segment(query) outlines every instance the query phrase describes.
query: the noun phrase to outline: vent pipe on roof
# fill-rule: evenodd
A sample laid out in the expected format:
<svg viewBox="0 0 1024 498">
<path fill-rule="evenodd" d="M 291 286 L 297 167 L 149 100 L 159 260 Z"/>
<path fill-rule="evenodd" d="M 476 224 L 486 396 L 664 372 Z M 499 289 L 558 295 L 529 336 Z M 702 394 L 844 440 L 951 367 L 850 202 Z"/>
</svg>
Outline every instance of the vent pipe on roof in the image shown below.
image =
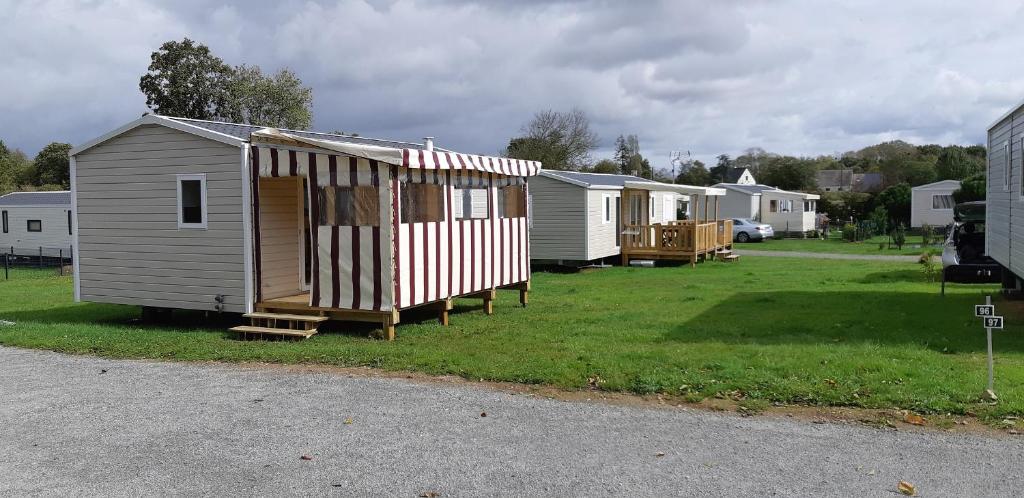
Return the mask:
<svg viewBox="0 0 1024 498">
<path fill-rule="evenodd" d="M 426 151 L 433 151 L 434 146 L 433 143 L 434 137 L 424 137 L 424 147 Z"/>
</svg>

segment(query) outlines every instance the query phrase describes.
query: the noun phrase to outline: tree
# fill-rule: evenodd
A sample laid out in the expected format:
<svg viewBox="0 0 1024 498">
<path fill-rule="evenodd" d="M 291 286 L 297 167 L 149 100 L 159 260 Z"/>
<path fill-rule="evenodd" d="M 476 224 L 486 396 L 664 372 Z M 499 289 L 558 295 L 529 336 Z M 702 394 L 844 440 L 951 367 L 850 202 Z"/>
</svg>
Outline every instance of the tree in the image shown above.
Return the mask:
<svg viewBox="0 0 1024 498">
<path fill-rule="evenodd" d="M 620 167 L 618 163 L 609 159 L 602 159 L 587 170 L 593 173 L 616 174 L 620 173 Z"/>
<path fill-rule="evenodd" d="M 619 135 L 615 142 L 615 150 L 614 159 L 620 166 L 621 173 L 626 174 L 634 174 L 633 164 L 631 162 L 635 156 L 639 156 L 639 143 L 636 135 L 626 135 L 628 136 Z"/>
<path fill-rule="evenodd" d="M 821 194 L 821 198 L 818 204 L 819 211 L 824 212 L 830 220 L 835 221 L 855 219 L 861 218 L 867 211 L 867 206 L 871 198 L 871 194 L 846 191 L 841 192 L 825 192 Z"/>
<path fill-rule="evenodd" d="M 244 64 L 233 69 L 229 82 L 224 113 L 226 118 L 232 121 L 281 128 L 305 129 L 310 127 L 312 119 L 312 89 L 302 86 L 302 81 L 289 69 L 281 69 L 272 76 L 264 76 L 259 66 L 249 66 Z"/>
<path fill-rule="evenodd" d="M 980 172 L 984 169 L 984 165 L 983 160 L 966 152 L 965 148 L 955 145 L 944 148 L 938 157 L 935 167 L 937 175 L 940 180 L 952 179 L 953 180 L 961 180 Z"/>
<path fill-rule="evenodd" d="M 908 225 L 910 220 L 911 200 L 911 187 L 905 183 L 901 183 L 888 187 L 877 195 L 874 201 L 874 205 L 883 207 L 888 213 L 894 224 L 901 223 Z"/>
<path fill-rule="evenodd" d="M 729 155 L 725 154 L 717 155 L 717 164 L 710 169 L 710 178 L 709 182 L 712 184 L 721 183 L 726 181 L 728 172 L 733 165 L 733 163 Z"/>
<path fill-rule="evenodd" d="M 70 178 L 69 153 L 72 147 L 70 144 L 54 142 L 44 147 L 37 155 L 33 161 L 34 169 L 32 183 L 37 186 L 52 185 L 57 185 L 65 189 L 70 188 Z"/>
<path fill-rule="evenodd" d="M 151 62 L 146 73 L 140 79 L 139 88 L 146 96 L 146 105 L 158 114 L 197 119 L 215 119 L 223 117 L 228 97 L 228 86 L 234 71 L 219 58 L 215 57 L 206 46 L 185 38 L 182 42 L 167 41 L 156 51 L 151 54 Z"/>
<path fill-rule="evenodd" d="M 599 142 L 596 134 L 590 130 L 589 119 L 583 111 L 575 108 L 566 113 L 549 110 L 539 112 L 521 130 L 524 136 L 511 139 L 505 153 L 511 158 L 541 161 L 545 168 L 559 170 L 581 170 L 589 166 L 590 152 L 597 148 Z"/>
<path fill-rule="evenodd" d="M 952 193 L 955 203 L 986 200 L 986 174 L 982 172 L 962 180 L 960 188 Z"/>
<path fill-rule="evenodd" d="M 674 183 L 697 186 L 706 186 L 711 184 L 711 174 L 705 166 L 703 162 L 696 160 L 688 168 L 678 174 Z"/>
<path fill-rule="evenodd" d="M 792 190 L 799 191 L 812 190 L 816 188 L 816 181 L 817 169 L 814 164 L 813 160 L 788 156 L 775 156 L 765 158 L 757 177 L 760 183 L 774 186 L 784 190 Z"/>
</svg>

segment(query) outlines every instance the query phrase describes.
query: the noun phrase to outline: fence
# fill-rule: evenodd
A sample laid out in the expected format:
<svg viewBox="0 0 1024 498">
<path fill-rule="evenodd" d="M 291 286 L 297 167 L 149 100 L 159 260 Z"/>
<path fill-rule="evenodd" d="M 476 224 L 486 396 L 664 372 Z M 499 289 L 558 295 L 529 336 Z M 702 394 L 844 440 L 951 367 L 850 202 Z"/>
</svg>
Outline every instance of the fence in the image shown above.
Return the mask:
<svg viewBox="0 0 1024 498">
<path fill-rule="evenodd" d="M 74 254 L 72 247 L 38 247 L 32 248 L 8 246 L 9 247 L 0 247 L 0 265 L 2 265 L 4 279 L 9 279 L 11 272 L 20 269 L 53 269 L 60 275 L 71 274 Z"/>
</svg>

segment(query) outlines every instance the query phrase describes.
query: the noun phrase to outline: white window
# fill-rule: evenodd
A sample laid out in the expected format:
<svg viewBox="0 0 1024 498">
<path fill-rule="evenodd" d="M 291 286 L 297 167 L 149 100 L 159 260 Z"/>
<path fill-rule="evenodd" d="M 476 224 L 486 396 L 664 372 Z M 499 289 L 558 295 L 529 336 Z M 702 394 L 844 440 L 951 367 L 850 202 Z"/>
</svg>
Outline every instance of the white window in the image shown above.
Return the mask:
<svg viewBox="0 0 1024 498">
<path fill-rule="evenodd" d="M 804 211 L 807 212 L 814 212 L 816 209 L 816 201 L 812 200 L 805 200 L 804 203 Z"/>
<path fill-rule="evenodd" d="M 955 203 L 952 194 L 945 194 L 941 195 L 932 195 L 932 209 L 939 210 L 949 210 L 953 209 Z"/>
<path fill-rule="evenodd" d="M 206 178 L 206 174 L 178 174 L 177 179 L 177 191 L 178 229 L 206 229 L 208 219 Z"/>
<path fill-rule="evenodd" d="M 778 206 L 779 202 L 780 201 L 773 199 L 769 201 L 769 212 L 772 213 L 776 213 L 780 210 Z"/>
<path fill-rule="evenodd" d="M 648 205 L 649 211 L 648 223 L 655 223 L 655 195 L 650 193 Z"/>
<path fill-rule="evenodd" d="M 603 208 L 602 223 L 605 224 L 610 224 L 612 220 L 612 196 L 609 194 L 602 194 L 602 210 Z"/>
</svg>

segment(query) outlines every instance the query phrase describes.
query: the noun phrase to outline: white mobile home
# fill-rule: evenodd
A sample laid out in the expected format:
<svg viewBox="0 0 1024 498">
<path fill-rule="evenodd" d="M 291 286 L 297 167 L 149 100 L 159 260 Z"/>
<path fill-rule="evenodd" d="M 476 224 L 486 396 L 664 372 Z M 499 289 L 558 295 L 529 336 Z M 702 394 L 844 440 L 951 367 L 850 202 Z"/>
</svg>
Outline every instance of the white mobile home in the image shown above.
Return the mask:
<svg viewBox="0 0 1024 498">
<path fill-rule="evenodd" d="M 545 170 L 530 182 L 531 209 L 532 225 L 530 255 L 535 262 L 571 265 L 583 265 L 600 259 L 621 256 L 622 217 L 618 214 L 622 211 L 621 194 L 626 182 L 650 182 L 644 178 L 628 175 L 606 174 Z M 679 219 L 680 212 L 687 213 L 689 197 L 669 190 L 650 190 L 646 205 L 651 223 L 666 223 Z"/>
<path fill-rule="evenodd" d="M 1004 286 L 1022 289 L 1024 273 L 1024 160 L 1024 129 L 1021 125 L 1024 121 L 1024 101 L 994 120 L 987 130 L 987 166 L 985 243 L 987 254 L 1004 268 Z"/>
<path fill-rule="evenodd" d="M 71 193 L 67 191 L 48 191 L 46 192 L 15 192 L 0 196 L 0 254 L 7 253 L 18 255 L 36 256 L 40 254 L 49 257 L 71 257 L 73 231 Z"/>
<path fill-rule="evenodd" d="M 489 314 L 496 289 L 517 289 L 525 306 L 530 274 L 526 179 L 540 171 L 540 163 L 463 154 L 432 147 L 432 139 L 421 144 L 298 131 L 281 131 L 243 125 L 149 115 L 71 150 L 76 247 L 76 300 L 170 308 L 249 313 L 253 326 L 236 328 L 240 332 L 307 336 L 324 317 L 381 323 L 384 335 L 392 339 L 401 309 L 435 307 L 444 322 L 453 297 L 482 298 Z M 301 321 L 305 329 L 290 331 L 275 326 L 276 322 L 294 326 Z M 307 320 L 294 318 L 295 314 L 317 315 Z"/>
<path fill-rule="evenodd" d="M 816 229 L 816 203 L 820 196 L 815 194 L 787 191 L 761 184 L 747 185 L 721 183 L 714 186 L 725 189 L 726 193 L 722 198 L 720 208 L 721 217 L 732 218 L 744 218 L 771 225 L 776 233 L 805 233 Z"/>
<path fill-rule="evenodd" d="M 911 227 L 918 228 L 926 224 L 935 227 L 942 227 L 953 223 L 953 210 L 955 203 L 952 194 L 960 188 L 960 182 L 955 180 L 944 180 L 937 182 L 913 187 L 911 191 Z"/>
</svg>

